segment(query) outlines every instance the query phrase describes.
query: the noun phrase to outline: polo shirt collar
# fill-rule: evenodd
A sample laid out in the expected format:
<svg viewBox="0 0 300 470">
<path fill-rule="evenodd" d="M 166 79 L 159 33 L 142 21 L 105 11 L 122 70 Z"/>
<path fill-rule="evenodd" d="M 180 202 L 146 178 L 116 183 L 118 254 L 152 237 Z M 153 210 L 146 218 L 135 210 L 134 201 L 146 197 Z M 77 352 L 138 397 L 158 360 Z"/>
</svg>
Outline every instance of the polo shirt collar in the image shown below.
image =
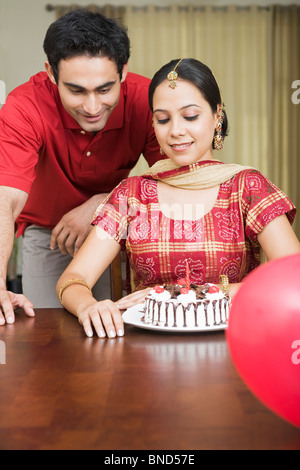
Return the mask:
<svg viewBox="0 0 300 470">
<path fill-rule="evenodd" d="M 124 105 L 125 101 L 124 96 L 124 87 L 123 83 L 121 84 L 119 101 L 116 107 L 113 111 L 109 118 L 103 131 L 104 132 L 111 130 L 116 129 L 122 128 L 124 123 Z M 55 96 L 58 109 L 65 129 L 80 130 L 82 129 L 77 122 L 65 109 L 62 104 L 59 94 L 57 86 L 55 86 Z"/>
</svg>

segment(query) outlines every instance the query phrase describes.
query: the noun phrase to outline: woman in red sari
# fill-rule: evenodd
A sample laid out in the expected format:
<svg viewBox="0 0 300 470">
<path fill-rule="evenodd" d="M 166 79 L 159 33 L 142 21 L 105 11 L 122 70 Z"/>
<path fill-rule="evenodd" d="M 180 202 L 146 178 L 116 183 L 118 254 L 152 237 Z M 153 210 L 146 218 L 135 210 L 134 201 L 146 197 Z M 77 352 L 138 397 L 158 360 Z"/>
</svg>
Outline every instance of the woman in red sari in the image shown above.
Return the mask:
<svg viewBox="0 0 300 470">
<path fill-rule="evenodd" d="M 187 260 L 189 265 L 191 282 L 197 284 L 209 282 L 218 284 L 221 275 L 227 276 L 229 283 L 229 293 L 233 299 L 244 277 L 261 263 L 261 248 L 268 260 L 300 252 L 300 244 L 291 226 L 296 210 L 293 204 L 282 191 L 255 169 L 232 164 L 225 164 L 213 158 L 213 149 L 220 150 L 227 132 L 227 116 L 217 83 L 210 69 L 194 58 L 171 62 L 158 71 L 150 85 L 149 98 L 155 132 L 163 154 L 169 157 L 157 163 L 143 176 L 130 178 L 122 182 L 98 209 L 93 220 L 94 228 L 86 242 L 57 283 L 57 292 L 63 305 L 78 318 L 88 336 L 92 336 L 94 328 L 98 336 L 121 337 L 124 333 L 121 310 L 142 302 L 151 287 L 157 284 L 173 283 L 185 276 Z M 115 304 L 111 301 L 98 302 L 92 297 L 91 288 L 121 249 L 126 250 L 134 278 L 134 292 Z"/>
</svg>

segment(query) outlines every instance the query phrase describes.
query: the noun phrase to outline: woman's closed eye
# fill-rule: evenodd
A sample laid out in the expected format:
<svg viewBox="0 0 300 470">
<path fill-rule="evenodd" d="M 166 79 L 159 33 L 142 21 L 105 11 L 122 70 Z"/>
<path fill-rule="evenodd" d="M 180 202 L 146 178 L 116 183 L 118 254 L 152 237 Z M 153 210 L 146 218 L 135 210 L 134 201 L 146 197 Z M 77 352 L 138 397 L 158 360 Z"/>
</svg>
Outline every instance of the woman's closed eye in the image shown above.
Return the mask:
<svg viewBox="0 0 300 470">
<path fill-rule="evenodd" d="M 197 120 L 199 116 L 199 114 L 195 114 L 197 115 L 189 116 L 185 116 L 184 119 L 189 122 Z M 160 118 L 162 119 L 157 119 L 158 124 L 162 124 L 160 125 L 167 124 L 170 120 L 170 118 Z"/>
<path fill-rule="evenodd" d="M 198 113 L 197 115 L 189 116 L 185 116 L 184 119 L 188 121 L 194 121 L 198 119 L 199 115 Z"/>
<path fill-rule="evenodd" d="M 164 124 L 168 123 L 170 119 L 169 118 L 165 118 L 163 119 L 157 119 L 158 124 Z"/>
</svg>

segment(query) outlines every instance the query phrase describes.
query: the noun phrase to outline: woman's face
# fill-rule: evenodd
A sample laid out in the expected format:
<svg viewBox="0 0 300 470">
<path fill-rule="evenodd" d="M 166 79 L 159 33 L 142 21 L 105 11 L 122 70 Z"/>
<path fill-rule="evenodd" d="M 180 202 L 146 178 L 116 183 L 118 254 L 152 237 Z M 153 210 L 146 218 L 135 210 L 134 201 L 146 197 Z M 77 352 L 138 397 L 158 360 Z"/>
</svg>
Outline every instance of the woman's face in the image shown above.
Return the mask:
<svg viewBox="0 0 300 470">
<path fill-rule="evenodd" d="M 173 162 L 179 166 L 189 165 L 201 160 L 213 159 L 212 143 L 218 121 L 217 113 L 213 114 L 210 106 L 196 86 L 189 82 L 184 80 L 178 79 L 176 88 L 172 89 L 169 85 L 170 81 L 166 80 L 159 85 L 156 89 L 153 97 L 153 117 L 154 127 L 157 139 L 163 151 Z"/>
</svg>

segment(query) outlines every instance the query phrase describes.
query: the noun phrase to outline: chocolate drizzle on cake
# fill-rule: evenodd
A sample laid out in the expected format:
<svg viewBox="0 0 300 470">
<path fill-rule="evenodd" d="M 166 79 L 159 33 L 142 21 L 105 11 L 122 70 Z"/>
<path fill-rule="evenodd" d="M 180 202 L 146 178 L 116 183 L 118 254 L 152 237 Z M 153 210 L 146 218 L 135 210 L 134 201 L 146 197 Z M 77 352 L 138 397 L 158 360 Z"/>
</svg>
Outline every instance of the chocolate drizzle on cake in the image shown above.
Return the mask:
<svg viewBox="0 0 300 470">
<path fill-rule="evenodd" d="M 209 284 L 200 286 L 191 283 L 191 289 L 195 294 L 196 300 L 188 301 L 183 301 L 181 292 L 182 286 L 178 285 L 168 285 L 164 286 L 164 293 L 170 293 L 164 298 L 160 299 L 151 295 L 147 296 L 145 301 L 144 318 L 145 323 L 149 323 L 163 327 L 185 327 L 215 327 L 220 325 L 224 325 L 228 323 L 229 313 L 231 301 L 228 295 L 224 295 L 219 298 L 210 300 L 207 296 L 210 286 Z"/>
<path fill-rule="evenodd" d="M 177 320 L 177 310 L 178 306 L 174 303 L 171 304 L 173 308 L 173 314 L 174 322 L 173 327 L 176 327 L 177 325 L 176 318 Z"/>
<path fill-rule="evenodd" d="M 208 326 L 209 326 L 208 319 L 208 302 L 204 302 L 203 306 L 204 304 L 205 320 L 205 325 Z"/>
</svg>

